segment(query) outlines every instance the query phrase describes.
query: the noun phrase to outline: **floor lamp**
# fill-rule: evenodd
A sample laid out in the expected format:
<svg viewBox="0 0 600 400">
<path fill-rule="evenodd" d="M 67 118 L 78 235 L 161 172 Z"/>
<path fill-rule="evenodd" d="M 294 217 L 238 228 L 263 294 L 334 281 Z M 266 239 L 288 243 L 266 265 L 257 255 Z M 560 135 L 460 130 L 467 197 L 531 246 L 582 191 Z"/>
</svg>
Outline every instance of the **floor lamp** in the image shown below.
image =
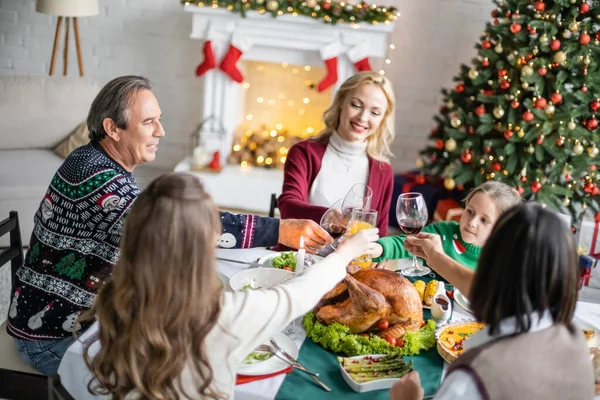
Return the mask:
<svg viewBox="0 0 600 400">
<path fill-rule="evenodd" d="M 63 18 L 65 19 L 65 37 L 63 59 L 63 75 L 67 76 L 68 64 L 69 32 L 69 23 L 72 21 L 75 37 L 75 42 L 80 76 L 84 76 L 83 61 L 80 42 L 78 22 L 78 17 L 97 15 L 99 11 L 98 0 L 37 0 L 36 5 L 36 12 L 58 16 L 50 65 L 49 75 L 53 75 L 61 30 Z"/>
</svg>

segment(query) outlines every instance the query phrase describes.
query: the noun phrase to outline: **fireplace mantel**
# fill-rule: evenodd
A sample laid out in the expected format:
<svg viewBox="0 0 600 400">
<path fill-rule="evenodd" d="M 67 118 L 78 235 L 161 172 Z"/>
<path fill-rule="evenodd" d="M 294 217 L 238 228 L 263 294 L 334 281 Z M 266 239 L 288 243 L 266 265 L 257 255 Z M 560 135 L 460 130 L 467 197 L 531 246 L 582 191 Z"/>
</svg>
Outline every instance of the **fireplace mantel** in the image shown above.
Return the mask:
<svg viewBox="0 0 600 400">
<path fill-rule="evenodd" d="M 209 33 L 214 53 L 218 64 L 226 52 L 233 35 L 241 35 L 251 41 L 253 45 L 250 50 L 243 54 L 242 60 L 317 66 L 324 65 L 319 52 L 322 47 L 335 41 L 341 42 L 343 54 L 353 46 L 365 41 L 369 43 L 369 57 L 376 58 L 385 57 L 387 48 L 387 36 L 393 29 L 394 23 L 326 24 L 319 20 L 304 16 L 283 15 L 274 18 L 269 14 L 264 14 L 254 11 L 248 11 L 245 18 L 228 10 L 206 6 L 187 5 L 183 10 L 192 14 L 193 22 L 190 37 L 194 39 L 207 40 Z M 243 87 L 216 67 L 205 74 L 202 113 L 202 119 L 213 115 L 222 121 L 227 135 L 225 142 L 228 147 L 223 149 L 221 155 L 223 163 L 229 154 L 234 130 L 242 121 Z M 342 83 L 357 71 L 346 55 L 342 54 L 338 60 L 338 81 L 331 92 L 334 93 Z M 201 46 L 198 46 L 198 62 L 202 61 Z"/>
</svg>

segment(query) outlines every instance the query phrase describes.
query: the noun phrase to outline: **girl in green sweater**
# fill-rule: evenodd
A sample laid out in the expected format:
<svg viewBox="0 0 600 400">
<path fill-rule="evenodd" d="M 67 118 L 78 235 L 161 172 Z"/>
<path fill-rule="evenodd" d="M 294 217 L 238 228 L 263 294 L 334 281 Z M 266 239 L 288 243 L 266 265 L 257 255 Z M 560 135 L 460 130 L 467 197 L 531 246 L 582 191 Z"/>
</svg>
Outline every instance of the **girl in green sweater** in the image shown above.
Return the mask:
<svg viewBox="0 0 600 400">
<path fill-rule="evenodd" d="M 424 227 L 422 232 L 440 235 L 443 249 L 446 255 L 471 270 L 475 271 L 482 246 L 486 241 L 496 221 L 503 211 L 523 201 L 515 189 L 505 184 L 495 181 L 487 181 L 470 192 L 466 199 L 465 209 L 459 222 L 452 221 L 436 222 Z M 405 247 L 405 235 L 392 236 L 379 239 L 373 257 L 374 263 L 389 259 L 409 258 L 413 256 Z"/>
</svg>

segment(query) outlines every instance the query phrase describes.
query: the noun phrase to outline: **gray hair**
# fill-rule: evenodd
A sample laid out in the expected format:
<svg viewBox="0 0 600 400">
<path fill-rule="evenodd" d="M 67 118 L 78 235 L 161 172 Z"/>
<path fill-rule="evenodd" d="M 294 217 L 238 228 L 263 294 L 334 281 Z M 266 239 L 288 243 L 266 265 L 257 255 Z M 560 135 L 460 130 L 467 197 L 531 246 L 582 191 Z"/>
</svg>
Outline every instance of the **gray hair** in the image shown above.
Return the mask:
<svg viewBox="0 0 600 400">
<path fill-rule="evenodd" d="M 487 181 L 470 191 L 465 200 L 465 204 L 468 205 L 473 196 L 478 193 L 483 193 L 491 197 L 497 207 L 500 215 L 509 208 L 521 204 L 523 200 L 516 189 L 506 184 L 496 181 Z"/>
<path fill-rule="evenodd" d="M 151 90 L 151 84 L 149 80 L 142 76 L 136 76 L 130 75 L 116 78 L 107 83 L 100 91 L 92 103 L 87 119 L 87 124 L 89 132 L 89 138 L 92 140 L 100 141 L 107 136 L 103 124 L 104 118 L 111 118 L 119 129 L 127 129 L 127 125 L 129 121 L 129 109 L 131 106 L 133 95 L 143 90 Z"/>
</svg>

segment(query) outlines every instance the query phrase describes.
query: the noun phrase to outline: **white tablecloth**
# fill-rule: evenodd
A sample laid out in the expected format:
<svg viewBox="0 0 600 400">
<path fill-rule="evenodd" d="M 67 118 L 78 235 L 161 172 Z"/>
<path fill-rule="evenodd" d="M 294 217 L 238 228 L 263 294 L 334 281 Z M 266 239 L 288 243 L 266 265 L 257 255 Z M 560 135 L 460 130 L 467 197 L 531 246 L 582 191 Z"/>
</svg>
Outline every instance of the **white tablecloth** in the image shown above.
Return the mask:
<svg viewBox="0 0 600 400">
<path fill-rule="evenodd" d="M 82 367 L 82 363 L 75 363 L 71 360 L 82 359 L 80 351 L 72 346 L 68 350 L 60 367 L 59 372 L 63 386 L 78 400 L 97 398 L 91 396 L 85 391 L 75 391 L 75 382 L 87 382 L 89 378 L 86 370 Z M 269 400 L 274 399 L 285 377 L 283 374 L 272 378 L 253 382 L 242 385 L 237 385 L 235 389 L 235 398 L 243 400 Z M 575 315 L 576 320 L 581 323 L 592 327 L 600 333 L 600 304 L 578 302 Z M 218 249 L 216 252 L 218 257 L 243 261 L 256 261 L 261 257 L 273 252 L 265 249 L 254 249 L 234 250 Z M 230 262 L 218 261 L 217 266 L 218 271 L 229 277 L 249 267 L 245 265 Z M 452 320 L 472 319 L 471 315 L 456 303 Z M 304 341 L 304 336 L 300 339 L 295 341 L 300 349 Z M 595 398 L 600 400 L 600 395 Z M 447 363 L 444 370 L 448 367 Z"/>
</svg>

